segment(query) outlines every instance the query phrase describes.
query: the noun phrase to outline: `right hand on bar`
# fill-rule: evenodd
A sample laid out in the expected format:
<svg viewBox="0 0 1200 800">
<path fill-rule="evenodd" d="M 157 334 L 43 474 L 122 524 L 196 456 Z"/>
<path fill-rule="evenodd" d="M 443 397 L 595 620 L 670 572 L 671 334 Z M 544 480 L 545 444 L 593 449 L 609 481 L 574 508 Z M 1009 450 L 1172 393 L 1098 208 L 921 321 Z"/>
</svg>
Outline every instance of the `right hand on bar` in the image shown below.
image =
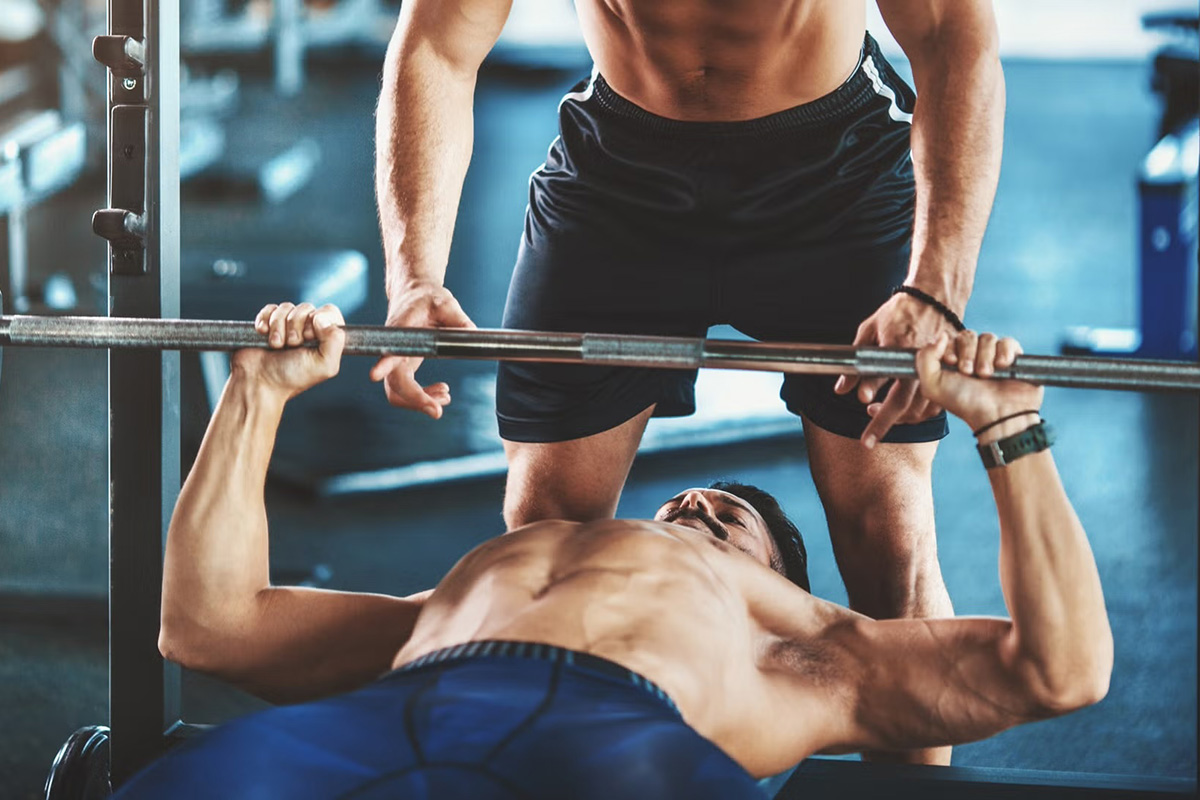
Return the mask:
<svg viewBox="0 0 1200 800">
<path fill-rule="evenodd" d="M 386 325 L 393 327 L 427 327 L 472 328 L 476 327 L 450 292 L 443 286 L 431 283 L 416 283 L 397 295 L 390 304 Z M 438 382 L 422 387 L 415 378 L 415 373 L 424 359 L 414 356 L 385 356 L 379 360 L 369 373 L 374 382 L 383 381 L 388 402 L 394 406 L 421 411 L 434 419 L 440 419 L 443 407 L 451 402 L 449 384 Z"/>
<path fill-rule="evenodd" d="M 288 399 L 337 374 L 345 342 L 344 319 L 337 306 L 327 304 L 318 309 L 309 303 L 294 304 L 285 302 L 265 305 L 254 320 L 255 329 L 267 339 L 268 349 L 252 348 L 236 351 L 232 358 L 232 369 L 277 390 Z M 304 342 L 318 341 L 318 347 L 303 347 Z"/>
<path fill-rule="evenodd" d="M 928 401 L 944 408 L 962 419 L 974 430 L 1015 412 L 1039 410 L 1044 394 L 1042 387 L 1022 381 L 1012 380 L 980 380 L 992 376 L 996 371 L 1008 368 L 1023 351 L 1019 343 L 1011 337 L 999 339 L 992 333 L 977 334 L 969 329 L 953 336 L 943 332 L 930 344 L 920 349 L 916 355 L 920 394 Z M 868 407 L 868 414 L 878 413 L 881 404 L 875 403 Z M 1019 428 L 1026 427 L 1034 420 L 1022 420 L 1013 423 Z M 954 366 L 957 371 L 943 370 L 942 365 Z"/>
</svg>

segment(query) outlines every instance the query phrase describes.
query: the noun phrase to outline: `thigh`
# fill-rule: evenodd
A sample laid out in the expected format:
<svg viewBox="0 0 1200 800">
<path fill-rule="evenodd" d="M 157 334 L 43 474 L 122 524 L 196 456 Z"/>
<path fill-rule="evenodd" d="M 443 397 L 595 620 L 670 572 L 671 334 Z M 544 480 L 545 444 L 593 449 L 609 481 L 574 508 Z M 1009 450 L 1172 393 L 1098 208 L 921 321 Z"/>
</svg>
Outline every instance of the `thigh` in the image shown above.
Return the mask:
<svg viewBox="0 0 1200 800">
<path fill-rule="evenodd" d="M 580 522 L 611 517 L 615 514 L 621 491 L 653 407 L 649 406 L 632 418 L 604 432 L 569 441 L 541 443 L 504 442 L 509 465 L 504 500 L 504 518 L 509 530 L 543 519 L 563 519 Z"/>
<path fill-rule="evenodd" d="M 751 277 L 741 291 L 740 312 L 734 324 L 746 334 L 762 340 L 848 345 L 854 341 L 859 325 L 890 297 L 892 288 L 903 281 L 909 265 L 910 247 L 906 238 L 883 245 L 865 246 L 835 242 L 790 253 L 781 252 L 754 258 L 745 272 Z M 789 410 L 825 430 L 846 438 L 854 444 L 871 419 L 855 394 L 839 395 L 832 390 L 837 376 L 788 374 L 784 379 L 780 395 Z M 935 442 L 949 433 L 944 413 L 918 423 L 893 426 L 883 441 L 889 443 Z"/>
<path fill-rule="evenodd" d="M 805 437 L 812 476 L 828 518 L 835 539 L 839 530 L 876 530 L 884 540 L 873 544 L 886 548 L 889 542 L 901 544 L 900 549 L 908 549 L 904 542 L 933 541 L 932 465 L 938 443 L 880 444 L 869 450 L 857 440 L 836 435 L 820 428 L 805 419 Z M 863 525 L 857 523 L 865 518 L 877 524 Z"/>
<path fill-rule="evenodd" d="M 761 800 L 764 796 L 756 781 L 729 756 L 686 724 L 677 713 L 666 709 L 656 701 L 616 701 L 602 693 L 591 694 L 584 703 L 561 699 L 571 693 L 569 677 L 559 688 L 554 702 L 489 761 L 488 766 L 497 773 L 520 781 L 534 799 L 611 800 L 618 797 L 657 800 Z"/>
<path fill-rule="evenodd" d="M 579 186 L 569 209 L 551 215 L 539 206 L 567 201 L 541 198 L 537 182 L 505 309 L 503 327 L 517 329 L 699 337 L 708 327 L 709 273 L 693 264 L 684 244 L 660 233 L 626 231 L 620 236 L 596 221 L 629 212 L 612 206 L 617 201 Z M 501 362 L 497 371 L 497 415 L 501 437 L 510 442 L 533 443 L 563 442 L 596 435 L 626 422 L 653 405 L 660 416 L 689 415 L 694 409 L 694 371 L 588 366 L 570 364 Z M 568 193 L 559 186 L 553 192 Z"/>
<path fill-rule="evenodd" d="M 389 771 L 415 768 L 420 760 L 405 731 L 403 708 L 410 694 L 406 691 L 382 691 L 376 683 L 359 692 L 311 703 L 274 708 L 231 721 L 177 747 L 130 780 L 116 796 L 122 800 L 156 800 L 167 797 L 182 800 L 239 800 L 264 797 L 338 797 Z"/>
</svg>

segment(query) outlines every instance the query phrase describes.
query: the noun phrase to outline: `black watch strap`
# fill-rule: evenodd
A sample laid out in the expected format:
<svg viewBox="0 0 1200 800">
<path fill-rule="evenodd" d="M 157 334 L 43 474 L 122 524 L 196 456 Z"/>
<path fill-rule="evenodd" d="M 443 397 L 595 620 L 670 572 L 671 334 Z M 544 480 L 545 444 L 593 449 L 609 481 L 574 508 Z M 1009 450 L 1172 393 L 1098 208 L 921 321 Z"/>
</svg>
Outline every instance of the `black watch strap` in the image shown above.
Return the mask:
<svg viewBox="0 0 1200 800">
<path fill-rule="evenodd" d="M 1016 434 L 990 443 L 976 446 L 987 469 L 1002 467 L 1021 457 L 1047 449 L 1055 442 L 1055 434 L 1053 428 L 1047 423 L 1042 421 Z"/>
</svg>

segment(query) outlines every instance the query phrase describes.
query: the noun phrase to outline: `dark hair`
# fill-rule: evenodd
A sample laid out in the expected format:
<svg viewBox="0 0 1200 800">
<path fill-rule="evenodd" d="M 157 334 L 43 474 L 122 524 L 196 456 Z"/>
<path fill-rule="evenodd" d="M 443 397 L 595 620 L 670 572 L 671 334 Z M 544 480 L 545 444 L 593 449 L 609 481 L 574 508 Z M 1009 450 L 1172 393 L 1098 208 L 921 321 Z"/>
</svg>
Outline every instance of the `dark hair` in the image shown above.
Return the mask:
<svg viewBox="0 0 1200 800">
<path fill-rule="evenodd" d="M 807 553 L 801 534 L 796 526 L 783 511 L 775 497 L 758 487 L 733 481 L 718 480 L 710 484 L 708 488 L 729 493 L 746 501 L 762 516 L 776 545 L 782 562 L 771 566 L 805 591 L 811 591 L 807 570 Z"/>
</svg>

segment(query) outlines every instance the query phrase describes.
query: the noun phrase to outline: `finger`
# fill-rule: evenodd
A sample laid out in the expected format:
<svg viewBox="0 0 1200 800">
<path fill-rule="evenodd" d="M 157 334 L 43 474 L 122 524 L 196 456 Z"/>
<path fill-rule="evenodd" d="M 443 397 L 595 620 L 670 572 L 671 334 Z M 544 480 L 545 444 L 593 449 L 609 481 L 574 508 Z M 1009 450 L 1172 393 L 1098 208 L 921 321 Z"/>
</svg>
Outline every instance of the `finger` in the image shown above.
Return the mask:
<svg viewBox="0 0 1200 800">
<path fill-rule="evenodd" d="M 329 316 L 334 325 L 341 326 L 345 326 L 345 319 L 339 307 L 328 302 L 315 311 Z"/>
<path fill-rule="evenodd" d="M 996 349 L 996 355 L 995 364 L 997 369 L 1006 369 L 1012 366 L 1016 358 L 1022 351 L 1020 344 L 1013 337 L 1004 337 L 998 341 Z"/>
<path fill-rule="evenodd" d="M 282 347 L 285 341 L 286 325 L 287 316 L 294 307 L 292 303 L 285 302 L 278 305 L 272 312 L 268 320 L 269 332 L 269 345 L 273 348 L 278 348 Z"/>
<path fill-rule="evenodd" d="M 436 419 L 440 418 L 442 406 L 449 404 L 449 387 L 444 384 L 445 390 L 437 396 L 432 396 L 417 383 L 411 370 L 407 369 L 403 363 L 384 373 L 382 377 L 385 387 L 385 393 L 390 404 L 398 407 L 418 410 Z M 434 389 L 439 385 L 433 384 Z"/>
<path fill-rule="evenodd" d="M 388 374 L 385 379 L 385 385 L 389 402 L 394 406 L 416 410 L 424 413 L 434 419 L 440 419 L 442 412 L 442 406 L 449 402 L 448 391 L 444 396 L 446 403 L 440 403 L 436 398 L 432 397 L 417 383 L 412 374 L 404 370 L 397 370 Z"/>
<path fill-rule="evenodd" d="M 898 422 L 905 424 L 915 424 L 923 421 L 927 418 L 928 414 L 929 401 L 920 395 L 919 388 L 915 395 L 912 402 Z"/>
<path fill-rule="evenodd" d="M 332 366 L 332 374 L 336 374 L 345 342 L 345 331 L 337 322 L 337 316 L 324 309 L 312 315 L 312 325 L 319 342 L 319 351 L 323 359 Z"/>
<path fill-rule="evenodd" d="M 269 320 L 271 315 L 277 307 L 277 304 L 266 304 L 258 313 L 255 318 L 254 323 L 256 331 L 265 335 L 268 331 L 269 327 Z"/>
<path fill-rule="evenodd" d="M 864 445 L 869 449 L 873 448 L 877 442 L 883 438 L 896 422 L 900 420 L 911 403 L 917 392 L 917 382 L 910 380 L 899 381 L 891 389 L 886 400 L 881 404 L 864 431 L 861 438 Z"/>
<path fill-rule="evenodd" d="M 852 375 L 842 375 L 838 377 L 834 384 L 833 391 L 838 394 L 847 394 L 858 385 L 859 379 L 857 374 Z"/>
<path fill-rule="evenodd" d="M 974 374 L 975 355 L 977 346 L 977 338 L 974 331 L 967 330 L 958 334 L 955 343 L 958 371 L 967 376 Z"/>
<path fill-rule="evenodd" d="M 979 377 L 986 378 L 990 377 L 994 374 L 997 338 L 994 334 L 986 332 L 978 336 L 976 355 L 976 373 Z"/>
<path fill-rule="evenodd" d="M 847 394 L 856 387 L 860 387 L 859 399 L 863 402 L 868 404 L 883 383 L 876 380 L 871 388 L 869 399 L 863 399 L 863 394 L 861 390 L 862 380 L 858 374 L 852 375 L 841 375 L 835 383 L 834 388 L 835 393 L 842 394 Z M 872 319 L 867 319 L 858 326 L 855 336 L 852 342 L 852 346 L 866 346 L 879 344 L 877 329 Z"/>
<path fill-rule="evenodd" d="M 882 389 L 891 379 L 885 377 L 859 378 L 857 391 L 860 402 L 867 404 L 874 402 Z"/>
<path fill-rule="evenodd" d="M 931 343 L 917 351 L 915 359 L 920 385 L 931 390 L 936 386 L 940 377 L 942 363 L 950 364 L 950 356 L 954 352 L 951 346 L 952 339 L 947 333 L 943 332 Z"/>
<path fill-rule="evenodd" d="M 938 340 L 944 341 L 938 357 L 942 364 L 953 366 L 958 364 L 958 354 L 955 345 L 957 337 L 951 335 L 945 331 L 939 333 Z"/>
<path fill-rule="evenodd" d="M 287 344 L 291 346 L 299 345 L 303 340 L 303 333 L 307 322 L 313 315 L 315 308 L 311 303 L 303 302 L 293 307 L 287 316 L 285 330 Z"/>
<path fill-rule="evenodd" d="M 381 382 L 390 373 L 394 370 L 404 367 L 410 360 L 415 360 L 419 366 L 420 359 L 410 359 L 410 357 L 392 356 L 384 356 L 379 359 L 369 372 L 369 378 L 374 382 Z M 411 371 L 415 372 L 416 366 L 412 366 Z"/>
</svg>

